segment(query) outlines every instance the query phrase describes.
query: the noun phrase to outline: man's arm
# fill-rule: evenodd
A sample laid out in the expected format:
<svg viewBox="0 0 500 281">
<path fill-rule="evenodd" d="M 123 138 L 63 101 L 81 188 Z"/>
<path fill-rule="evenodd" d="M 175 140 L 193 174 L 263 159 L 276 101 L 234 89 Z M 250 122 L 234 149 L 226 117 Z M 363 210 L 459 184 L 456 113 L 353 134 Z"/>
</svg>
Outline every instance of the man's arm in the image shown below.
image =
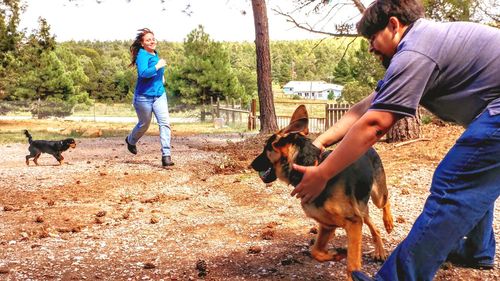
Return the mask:
<svg viewBox="0 0 500 281">
<path fill-rule="evenodd" d="M 328 180 L 339 173 L 354 162 L 382 137 L 396 122 L 399 118 L 399 115 L 390 112 L 370 110 L 366 112 L 348 131 L 340 143 L 324 161 L 318 166 L 301 166 L 294 164 L 292 168 L 304 174 L 303 178 L 293 191 L 291 195 L 302 199 L 302 203 L 308 203 L 313 201 L 324 189 Z"/>
<path fill-rule="evenodd" d="M 336 143 L 340 141 L 357 120 L 358 120 L 366 113 L 372 102 L 375 96 L 376 92 L 374 92 L 350 108 L 342 117 L 342 118 L 326 131 L 320 135 L 314 140 L 313 144 L 322 150 L 327 147 Z"/>
</svg>

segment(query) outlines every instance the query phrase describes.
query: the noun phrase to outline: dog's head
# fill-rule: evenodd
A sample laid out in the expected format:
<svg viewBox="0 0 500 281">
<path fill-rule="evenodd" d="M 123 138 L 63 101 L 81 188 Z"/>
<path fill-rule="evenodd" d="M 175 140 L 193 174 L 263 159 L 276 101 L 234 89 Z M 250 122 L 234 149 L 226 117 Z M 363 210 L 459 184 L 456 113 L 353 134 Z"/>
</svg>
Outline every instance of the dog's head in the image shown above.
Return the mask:
<svg viewBox="0 0 500 281">
<path fill-rule="evenodd" d="M 72 138 L 67 138 L 62 141 L 63 147 L 66 149 L 70 148 L 74 148 L 76 147 L 76 143 L 74 139 Z"/>
<path fill-rule="evenodd" d="M 262 153 L 255 158 L 251 164 L 251 167 L 258 172 L 260 177 L 264 183 L 270 183 L 274 181 L 278 178 L 287 183 L 295 184 L 301 181 L 302 175 L 292 169 L 292 164 L 295 163 L 302 165 L 312 165 L 317 164 L 317 160 L 320 150 L 314 146 L 306 136 L 309 132 L 308 127 L 308 114 L 304 105 L 300 105 L 293 114 L 289 125 L 271 136 L 266 142 Z"/>
</svg>

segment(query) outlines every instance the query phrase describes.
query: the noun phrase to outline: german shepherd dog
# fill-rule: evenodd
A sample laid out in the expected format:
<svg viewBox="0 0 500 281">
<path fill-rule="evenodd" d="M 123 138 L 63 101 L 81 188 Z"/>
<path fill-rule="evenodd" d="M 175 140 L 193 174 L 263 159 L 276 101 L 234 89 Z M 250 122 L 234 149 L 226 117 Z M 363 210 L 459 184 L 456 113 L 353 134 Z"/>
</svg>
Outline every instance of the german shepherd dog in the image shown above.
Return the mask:
<svg viewBox="0 0 500 281">
<path fill-rule="evenodd" d="M 379 156 L 374 149 L 370 149 L 366 154 L 339 174 L 331 178 L 322 192 L 312 203 L 303 203 L 302 207 L 306 215 L 316 220 L 319 224 L 319 231 L 311 252 L 312 257 L 320 262 L 341 260 L 344 256 L 335 252 L 328 251 L 327 246 L 330 237 L 334 235 L 335 229 L 339 227 L 346 229 L 348 243 L 347 250 L 347 279 L 351 280 L 351 272 L 361 270 L 361 256 L 362 226 L 364 222 L 369 227 L 375 248 L 373 255 L 374 260 L 384 260 L 388 257 L 383 245 L 380 233 L 369 217 L 368 206 L 368 201 L 371 195 L 373 204 L 383 210 L 383 220 L 386 231 L 390 233 L 393 228 L 393 220 L 390 208 L 384 170 Z M 313 145 L 312 141 L 306 137 L 308 133 L 308 114 L 304 105 L 300 105 L 295 111 L 288 126 L 271 136 L 267 141 L 263 151 L 251 164 L 252 168 L 256 170 L 264 183 L 271 183 L 278 178 L 289 185 L 297 186 L 300 182 L 303 175 L 291 168 L 293 163 L 305 166 L 317 165 L 323 161 L 329 153 L 325 152 L 321 156 L 320 149 Z"/>
<path fill-rule="evenodd" d="M 50 154 L 56 158 L 60 165 L 62 165 L 64 158 L 61 153 L 67 150 L 71 147 L 72 148 L 76 148 L 76 143 L 74 139 L 70 138 L 59 141 L 35 140 L 33 140 L 31 135 L 28 130 L 24 130 L 24 133 L 28 139 L 29 145 L 28 149 L 30 153 L 29 155 L 26 155 L 26 165 L 29 165 L 29 159 L 34 157 L 33 162 L 38 166 L 38 159 L 42 153 L 46 153 Z"/>
</svg>

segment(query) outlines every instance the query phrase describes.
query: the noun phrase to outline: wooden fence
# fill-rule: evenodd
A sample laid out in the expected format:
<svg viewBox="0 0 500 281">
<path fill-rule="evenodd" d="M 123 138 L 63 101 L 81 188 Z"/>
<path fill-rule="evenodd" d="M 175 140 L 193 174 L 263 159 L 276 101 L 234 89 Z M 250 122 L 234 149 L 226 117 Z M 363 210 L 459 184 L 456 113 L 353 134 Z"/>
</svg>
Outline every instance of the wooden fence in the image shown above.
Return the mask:
<svg viewBox="0 0 500 281">
<path fill-rule="evenodd" d="M 308 125 L 309 131 L 309 132 L 314 133 L 320 133 L 324 131 L 325 127 L 325 118 L 311 118 L 310 116 Z M 277 124 L 280 129 L 285 127 L 289 125 L 291 118 L 291 116 L 277 116 Z M 259 127 L 260 125 L 260 121 L 258 121 Z"/>
<path fill-rule="evenodd" d="M 231 98 L 231 101 L 227 100 L 221 101 L 218 97 L 215 101 L 211 97 L 211 102 L 208 109 L 202 109 L 201 118 L 202 121 L 205 121 L 207 115 L 211 116 L 212 121 L 222 118 L 226 124 L 241 124 L 250 122 L 251 118 L 252 109 L 247 107 L 243 105 L 241 99 L 237 100 Z M 248 125 L 248 129 L 255 129 L 255 126 Z"/>
<path fill-rule="evenodd" d="M 325 117 L 324 130 L 326 130 L 339 120 L 350 108 L 350 104 L 325 104 Z"/>
<path fill-rule="evenodd" d="M 247 123 L 247 128 L 250 130 L 254 130 L 260 127 L 260 120 L 259 115 L 256 111 L 257 107 L 255 98 L 249 106 L 244 106 L 239 99 L 238 103 L 234 99 L 230 102 L 226 100 L 222 102 L 218 99 L 216 101 L 212 100 L 209 111 L 205 110 L 202 110 L 202 121 L 205 121 L 205 115 L 211 115 L 213 121 L 222 118 L 226 124 L 240 124 Z M 325 107 L 324 117 L 309 117 L 309 131 L 313 133 L 320 133 L 325 131 L 340 119 L 349 109 L 351 105 L 345 104 L 331 104 L 323 103 Z M 290 123 L 291 116 L 281 116 L 276 116 L 278 128 L 286 127 Z M 302 100 L 295 102 L 296 105 L 307 103 L 307 101 L 301 101 Z M 286 101 L 285 103 L 290 103 L 290 101 Z M 282 103 L 277 101 L 274 103 Z M 317 100 L 315 104 L 319 103 Z"/>
</svg>

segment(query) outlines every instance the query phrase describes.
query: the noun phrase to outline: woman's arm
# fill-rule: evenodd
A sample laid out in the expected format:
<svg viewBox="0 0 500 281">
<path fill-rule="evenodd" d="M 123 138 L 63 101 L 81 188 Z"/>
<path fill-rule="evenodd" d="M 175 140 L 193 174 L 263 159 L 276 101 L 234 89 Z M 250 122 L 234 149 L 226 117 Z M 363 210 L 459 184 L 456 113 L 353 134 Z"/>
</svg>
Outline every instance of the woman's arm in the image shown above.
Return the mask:
<svg viewBox="0 0 500 281">
<path fill-rule="evenodd" d="M 146 55 L 142 52 L 139 52 L 139 53 L 136 59 L 136 63 L 138 72 L 138 77 L 141 78 L 149 78 L 153 77 L 157 74 L 157 70 L 155 66 L 149 66 L 149 58 L 151 58 L 151 56 Z"/>
</svg>

